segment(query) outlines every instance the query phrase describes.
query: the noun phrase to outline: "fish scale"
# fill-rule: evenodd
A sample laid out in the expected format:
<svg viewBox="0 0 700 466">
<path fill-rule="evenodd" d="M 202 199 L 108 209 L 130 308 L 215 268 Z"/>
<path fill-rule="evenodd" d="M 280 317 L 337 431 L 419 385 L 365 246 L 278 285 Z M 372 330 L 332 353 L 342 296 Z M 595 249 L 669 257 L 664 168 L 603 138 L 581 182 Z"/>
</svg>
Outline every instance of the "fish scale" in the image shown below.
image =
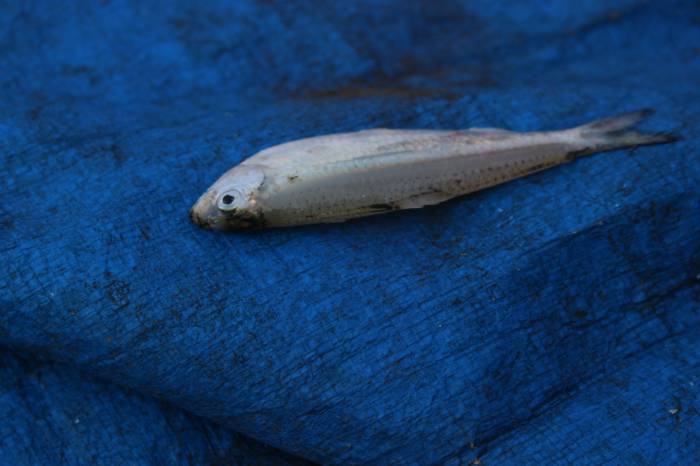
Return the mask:
<svg viewBox="0 0 700 466">
<path fill-rule="evenodd" d="M 476 128 L 465 130 L 406 130 L 376 129 L 306 138 L 265 149 L 225 173 L 203 194 L 191 209 L 190 216 L 197 225 L 218 230 L 237 230 L 336 222 L 398 210 L 420 208 L 493 186 L 598 152 L 634 146 L 672 142 L 677 138 L 668 134 L 636 132 L 628 129 L 650 114 L 651 110 L 639 110 L 564 130 L 554 131 L 520 132 L 491 128 Z"/>
</svg>

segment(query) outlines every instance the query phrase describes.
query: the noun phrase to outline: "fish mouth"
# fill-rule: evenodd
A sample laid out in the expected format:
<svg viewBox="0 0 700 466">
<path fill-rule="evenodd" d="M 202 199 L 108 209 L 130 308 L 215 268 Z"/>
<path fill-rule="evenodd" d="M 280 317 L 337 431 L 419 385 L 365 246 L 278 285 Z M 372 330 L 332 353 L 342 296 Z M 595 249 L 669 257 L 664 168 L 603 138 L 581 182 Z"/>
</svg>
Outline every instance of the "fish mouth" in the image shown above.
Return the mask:
<svg viewBox="0 0 700 466">
<path fill-rule="evenodd" d="M 213 229 L 213 224 L 203 217 L 196 211 L 195 206 L 189 209 L 189 217 L 191 222 L 202 228 L 209 229 Z"/>
<path fill-rule="evenodd" d="M 189 217 L 192 223 L 202 228 L 212 230 L 227 231 L 231 232 L 235 231 L 256 230 L 261 229 L 266 227 L 265 217 L 260 209 L 251 210 L 247 209 L 235 209 L 225 212 L 221 212 L 214 204 L 213 200 L 216 196 L 216 193 L 209 192 L 202 195 L 194 205 L 189 209 Z"/>
<path fill-rule="evenodd" d="M 220 214 L 214 205 L 215 192 L 208 191 L 201 196 L 189 210 L 189 217 L 192 222 L 193 223 L 202 228 L 211 229 L 215 228 L 217 218 Z"/>
</svg>

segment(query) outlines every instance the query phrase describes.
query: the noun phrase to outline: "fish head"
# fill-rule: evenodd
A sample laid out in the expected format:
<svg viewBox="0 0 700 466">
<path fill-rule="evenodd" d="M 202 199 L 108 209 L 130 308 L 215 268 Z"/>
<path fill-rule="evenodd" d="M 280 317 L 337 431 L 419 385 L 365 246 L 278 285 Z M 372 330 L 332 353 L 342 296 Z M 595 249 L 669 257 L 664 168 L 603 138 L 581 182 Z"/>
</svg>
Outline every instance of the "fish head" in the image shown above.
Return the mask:
<svg viewBox="0 0 700 466">
<path fill-rule="evenodd" d="M 190 219 L 196 224 L 204 228 L 226 231 L 236 231 L 263 228 L 265 224 L 263 213 L 257 198 L 265 178 L 264 172 L 261 167 L 240 165 L 228 171 L 215 182 L 197 201 L 190 210 Z"/>
</svg>

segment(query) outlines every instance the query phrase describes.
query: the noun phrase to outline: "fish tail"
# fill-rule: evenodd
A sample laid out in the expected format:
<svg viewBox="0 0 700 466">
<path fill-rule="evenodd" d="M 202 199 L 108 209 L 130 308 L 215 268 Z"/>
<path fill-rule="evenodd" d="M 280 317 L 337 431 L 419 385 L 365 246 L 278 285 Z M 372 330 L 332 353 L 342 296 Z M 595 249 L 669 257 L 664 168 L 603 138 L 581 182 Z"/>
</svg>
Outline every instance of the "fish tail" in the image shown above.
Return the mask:
<svg viewBox="0 0 700 466">
<path fill-rule="evenodd" d="M 629 129 L 655 112 L 651 109 L 641 109 L 641 110 L 625 113 L 620 115 L 602 119 L 574 128 L 583 140 L 585 148 L 571 154 L 574 158 L 596 152 L 636 146 L 659 144 L 674 142 L 682 138 L 677 135 L 665 132 L 653 133 L 643 133 Z"/>
</svg>

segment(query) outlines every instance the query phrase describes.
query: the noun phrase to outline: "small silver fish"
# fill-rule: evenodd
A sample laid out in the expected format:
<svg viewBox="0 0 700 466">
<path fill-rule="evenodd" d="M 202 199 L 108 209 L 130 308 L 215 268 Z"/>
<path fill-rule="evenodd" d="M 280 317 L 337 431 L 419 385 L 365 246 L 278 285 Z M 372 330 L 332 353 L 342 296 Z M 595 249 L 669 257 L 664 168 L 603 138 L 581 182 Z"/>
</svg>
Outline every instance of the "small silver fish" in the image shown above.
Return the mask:
<svg viewBox="0 0 700 466">
<path fill-rule="evenodd" d="M 435 204 L 561 164 L 592 153 L 627 147 L 672 142 L 677 138 L 669 134 L 644 134 L 628 129 L 653 112 L 646 109 L 600 120 L 567 130 L 539 132 L 519 132 L 490 128 L 476 128 L 464 130 L 409 130 L 375 129 L 306 138 L 265 149 L 226 172 L 204 193 L 190 210 L 191 220 L 200 226 L 219 230 L 238 230 L 320 223 L 339 222 L 354 218 Z"/>
</svg>

